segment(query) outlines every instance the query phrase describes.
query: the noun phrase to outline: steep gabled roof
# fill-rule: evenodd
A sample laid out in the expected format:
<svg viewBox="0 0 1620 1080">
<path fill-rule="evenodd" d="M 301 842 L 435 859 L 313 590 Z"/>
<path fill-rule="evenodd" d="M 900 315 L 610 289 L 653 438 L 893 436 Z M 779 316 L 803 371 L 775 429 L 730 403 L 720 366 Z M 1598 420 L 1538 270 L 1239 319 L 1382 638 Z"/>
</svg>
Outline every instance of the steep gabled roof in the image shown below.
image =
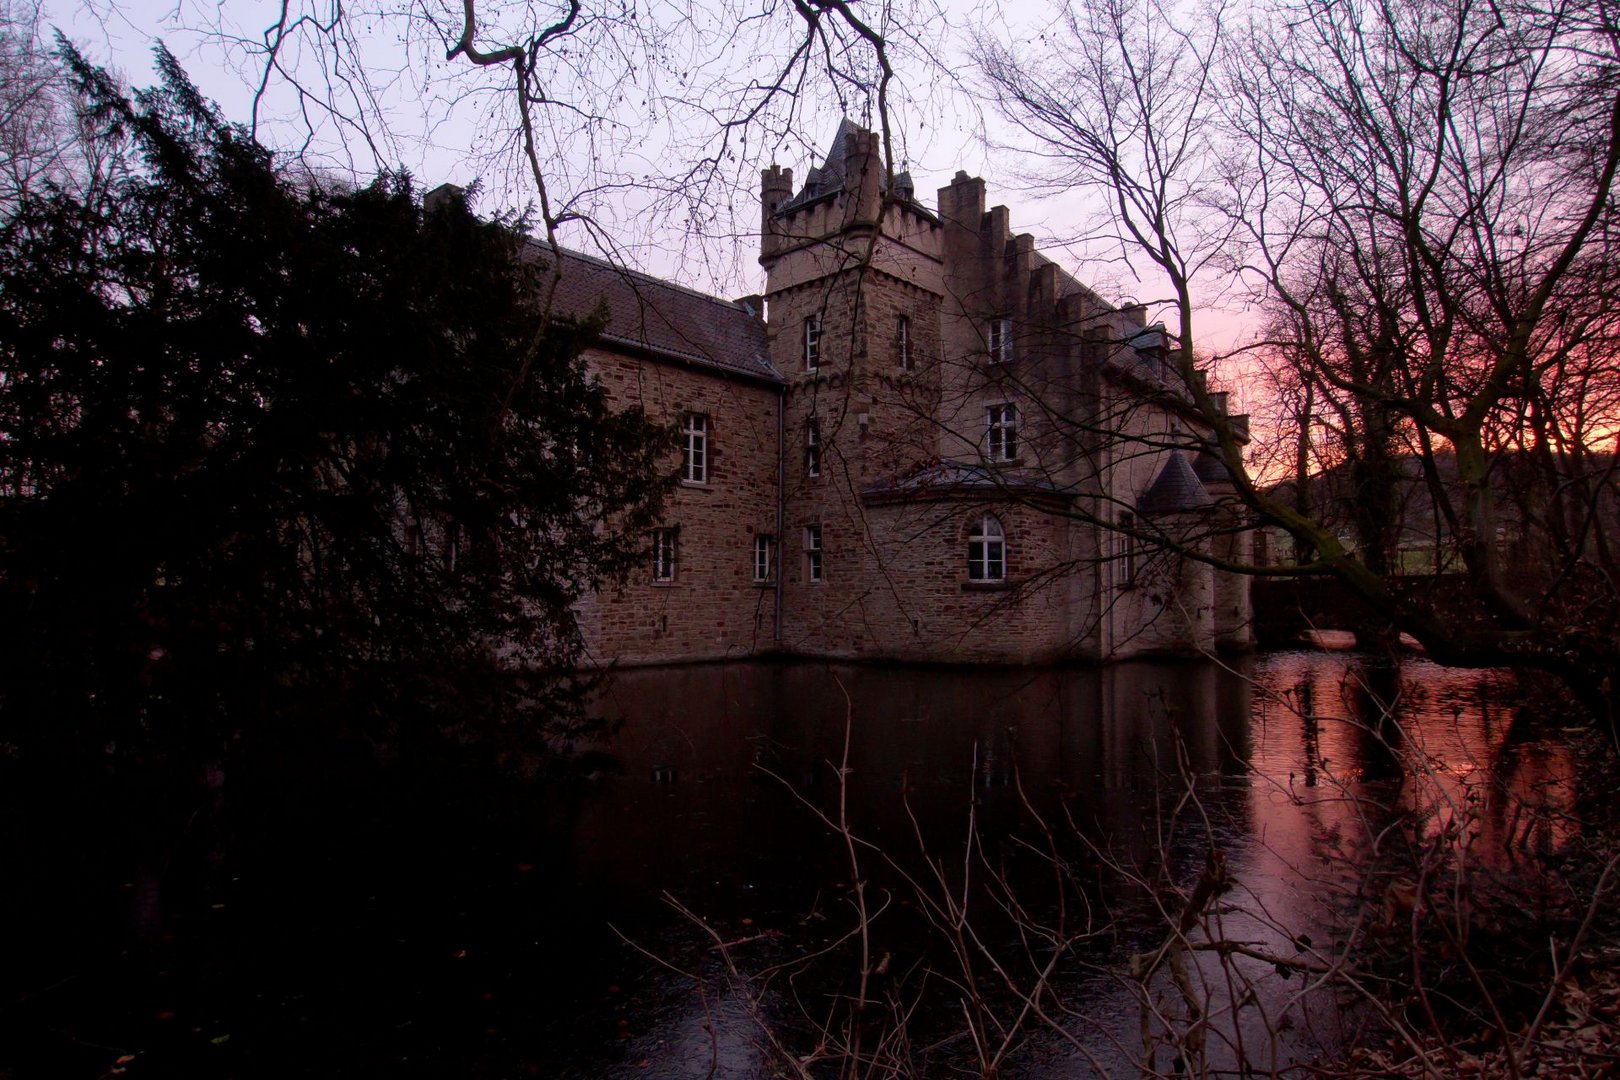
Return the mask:
<svg viewBox="0 0 1620 1080">
<path fill-rule="evenodd" d="M 645 350 L 664 358 L 780 384 L 782 377 L 768 360 L 765 324 L 757 314 L 737 303 L 714 297 L 576 252 L 564 251 L 555 304 L 559 311 L 580 317 L 591 315 L 600 303 L 606 306 L 608 321 L 601 338 L 606 342 Z M 548 260 L 551 252 L 537 244 L 536 258 Z"/>
<path fill-rule="evenodd" d="M 808 169 L 804 184 L 796 194 L 778 209 L 778 213 L 786 213 L 824 197 L 844 190 L 848 170 L 846 154 L 846 136 L 862 131 L 861 127 L 846 117 L 842 119 L 822 165 Z M 902 171 L 895 176 L 895 188 L 898 194 L 908 200 L 912 198 L 914 183 L 909 171 Z M 879 175 L 879 192 L 886 192 L 889 186 L 885 168 Z"/>
<path fill-rule="evenodd" d="M 1172 451 L 1155 480 L 1137 501 L 1137 511 L 1144 515 L 1172 514 L 1199 510 L 1212 505 L 1213 501 L 1181 451 Z"/>
</svg>

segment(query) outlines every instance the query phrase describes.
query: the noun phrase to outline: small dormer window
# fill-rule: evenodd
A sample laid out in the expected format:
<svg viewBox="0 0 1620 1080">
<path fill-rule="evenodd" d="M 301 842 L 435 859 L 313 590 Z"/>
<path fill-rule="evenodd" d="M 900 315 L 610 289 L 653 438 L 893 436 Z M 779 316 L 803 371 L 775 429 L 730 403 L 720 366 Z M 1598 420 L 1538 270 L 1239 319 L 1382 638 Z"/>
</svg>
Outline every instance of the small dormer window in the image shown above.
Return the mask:
<svg viewBox="0 0 1620 1080">
<path fill-rule="evenodd" d="M 987 338 L 989 362 L 993 364 L 1009 364 L 1013 358 L 1013 337 L 1011 320 L 1004 317 L 998 317 L 991 320 L 989 324 Z"/>
</svg>

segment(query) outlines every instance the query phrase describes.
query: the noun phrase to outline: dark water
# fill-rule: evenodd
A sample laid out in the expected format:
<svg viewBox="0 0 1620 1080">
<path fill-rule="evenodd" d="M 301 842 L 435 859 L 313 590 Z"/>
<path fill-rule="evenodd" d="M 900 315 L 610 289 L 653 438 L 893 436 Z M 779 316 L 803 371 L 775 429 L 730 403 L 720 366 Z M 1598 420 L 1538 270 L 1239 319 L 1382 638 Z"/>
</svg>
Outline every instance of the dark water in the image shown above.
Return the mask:
<svg viewBox="0 0 1620 1080">
<path fill-rule="evenodd" d="M 1027 922 L 1057 925 L 1081 941 L 1056 983 L 1070 1035 L 1017 1038 L 1004 1075 L 1084 1075 L 1095 1064 L 1129 1075 L 1139 1015 L 1122 960 L 1162 939 L 1167 888 L 1196 880 L 1212 838 L 1234 879 L 1220 917 L 1231 937 L 1281 950 L 1307 928 L 1326 936 L 1340 917 L 1333 881 L 1369 858 L 1377 817 L 1419 809 L 1418 832 L 1466 819 L 1481 852 L 1553 851 L 1570 836 L 1577 770 L 1554 725 L 1527 730 L 1512 677 L 1409 663 L 1398 673 L 1365 670 L 1350 654 L 1284 653 L 1230 669 L 1209 663 L 1124 664 L 1101 670 L 975 672 L 774 664 L 627 672 L 617 676 L 598 707 L 618 728 L 570 777 L 521 780 L 396 747 L 306 739 L 157 786 L 109 773 L 68 787 L 7 773 L 0 892 L 8 932 L 0 965 L 0 1077 L 129 1076 L 765 1076 L 767 1030 L 803 1049 L 853 991 L 855 880 L 875 912 L 868 965 L 888 953 L 873 999 L 917 1003 L 914 1056 L 944 1069 L 977 1061 L 951 974 L 962 970 L 916 913 L 944 896 L 965 896 L 989 951 L 1036 963 L 1050 951 L 1022 941 L 995 899 L 1022 898 Z M 1277 974 L 1262 985 L 1263 1006 L 1226 1025 L 1251 1059 L 1306 1060 L 1351 1038 L 1323 1003 L 1299 995 L 1304 979 Z M 854 872 L 839 817 L 864 841 Z M 1047 850 L 1062 857 L 1069 881 L 1057 891 Z M 724 954 L 750 982 L 727 982 Z M 987 1009 L 1006 1009 L 988 978 Z"/>
</svg>

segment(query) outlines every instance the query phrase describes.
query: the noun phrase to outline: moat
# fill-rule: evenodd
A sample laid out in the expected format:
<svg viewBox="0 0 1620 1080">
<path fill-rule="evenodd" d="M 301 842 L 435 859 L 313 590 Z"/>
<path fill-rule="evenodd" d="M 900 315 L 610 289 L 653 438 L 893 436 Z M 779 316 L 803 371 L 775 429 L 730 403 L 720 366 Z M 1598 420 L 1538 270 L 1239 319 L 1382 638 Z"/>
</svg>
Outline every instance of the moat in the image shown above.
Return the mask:
<svg viewBox="0 0 1620 1080">
<path fill-rule="evenodd" d="M 1214 835 L 1236 884 L 1231 907 L 1264 911 L 1242 933 L 1261 943 L 1333 923 L 1330 877 L 1352 870 L 1371 823 L 1359 794 L 1390 808 L 1422 799 L 1479 806 L 1480 851 L 1555 850 L 1577 795 L 1575 762 L 1555 723 L 1529 726 L 1512 676 L 1407 662 L 1397 674 L 1350 654 L 1285 652 L 1237 663 L 1129 663 L 1102 669 L 973 671 L 759 663 L 620 672 L 597 704 L 614 729 L 569 775 L 495 781 L 374 746 L 334 757 L 291 750 L 274 764 L 208 770 L 194 792 L 136 795 L 120 806 L 70 790 L 24 808 L 9 793 L 0 887 L 14 935 L 0 993 L 0 1076 L 193 1075 L 228 1076 L 767 1076 L 759 1020 L 794 1038 L 846 988 L 847 945 L 811 973 L 762 980 L 761 1013 L 753 1016 L 724 980 L 716 938 L 744 972 L 757 974 L 838 942 L 855 910 L 847 845 L 828 824 L 846 806 L 851 831 L 895 858 L 893 867 L 861 848 L 869 900 L 889 905 L 873 926 L 873 956 L 888 956 L 875 995 L 909 993 L 923 969 L 946 963 L 922 931 L 904 874 L 933 865 L 963 865 L 971 814 L 975 857 L 1046 918 L 1040 819 L 1078 872 L 1095 931 L 1086 964 L 1057 985 L 1102 1065 L 1126 1061 L 1138 1013 L 1119 970 L 1127 954 L 1163 933 L 1150 891 L 1119 882 L 1103 864 L 1186 880 Z M 1266 1052 L 1301 1061 L 1345 1038 L 1337 1019 L 1305 1000 Z M 1005 1076 L 1087 1075 L 1085 1058 L 1060 1040 L 1035 1036 L 1008 1058 Z M 941 1063 L 964 1051 L 948 1002 L 914 1023 Z M 1403 779 L 1384 739 L 1421 750 L 1425 782 Z M 993 911 L 982 915 L 987 934 L 1012 939 Z M 1378 698 L 1394 702 L 1395 727 L 1379 720 Z M 1188 791 L 1196 793 L 1198 828 L 1186 828 Z"/>
</svg>

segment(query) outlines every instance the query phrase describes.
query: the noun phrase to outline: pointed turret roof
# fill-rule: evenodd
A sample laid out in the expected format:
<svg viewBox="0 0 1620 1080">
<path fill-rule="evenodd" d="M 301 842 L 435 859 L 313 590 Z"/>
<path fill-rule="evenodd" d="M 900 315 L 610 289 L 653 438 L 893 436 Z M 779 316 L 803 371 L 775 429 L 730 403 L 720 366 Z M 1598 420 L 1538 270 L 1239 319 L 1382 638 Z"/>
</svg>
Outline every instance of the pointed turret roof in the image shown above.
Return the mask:
<svg viewBox="0 0 1620 1080">
<path fill-rule="evenodd" d="M 1193 466 L 1194 475 L 1205 484 L 1226 484 L 1232 482 L 1232 475 L 1223 461 L 1209 450 L 1203 450 L 1198 454 Z"/>
<path fill-rule="evenodd" d="M 826 196 L 844 190 L 848 169 L 846 153 L 848 136 L 862 131 L 861 126 L 846 117 L 841 120 L 821 167 L 811 167 L 800 190 L 780 208 L 779 212 L 787 212 Z M 915 186 L 909 171 L 903 171 L 895 176 L 896 193 L 910 200 Z M 887 174 L 880 174 L 879 183 L 880 191 L 888 191 Z"/>
<path fill-rule="evenodd" d="M 1146 515 L 1171 514 L 1200 510 L 1213 504 L 1212 498 L 1181 451 L 1173 451 L 1155 480 L 1137 501 L 1137 512 Z"/>
</svg>

